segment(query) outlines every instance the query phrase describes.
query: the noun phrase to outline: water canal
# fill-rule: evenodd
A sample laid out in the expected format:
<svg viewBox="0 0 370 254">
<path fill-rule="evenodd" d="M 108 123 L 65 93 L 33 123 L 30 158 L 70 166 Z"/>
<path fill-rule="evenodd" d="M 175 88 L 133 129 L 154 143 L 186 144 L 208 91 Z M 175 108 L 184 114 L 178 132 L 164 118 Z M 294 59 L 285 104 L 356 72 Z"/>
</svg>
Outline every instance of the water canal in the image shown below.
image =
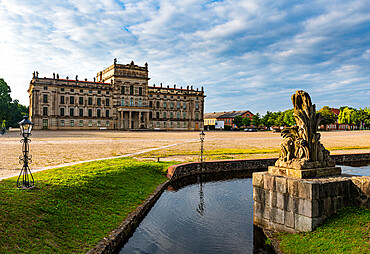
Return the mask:
<svg viewBox="0 0 370 254">
<path fill-rule="evenodd" d="M 128 253 L 269 253 L 269 250 L 263 250 L 266 246 L 263 234 L 259 228 L 253 226 L 253 192 L 251 174 L 247 173 L 229 174 L 223 175 L 202 175 L 186 178 L 186 182 L 182 181 L 175 182 L 164 192 L 121 250 L 119 254 Z M 359 167 L 341 166 L 344 174 L 370 175 L 370 165 Z"/>
</svg>

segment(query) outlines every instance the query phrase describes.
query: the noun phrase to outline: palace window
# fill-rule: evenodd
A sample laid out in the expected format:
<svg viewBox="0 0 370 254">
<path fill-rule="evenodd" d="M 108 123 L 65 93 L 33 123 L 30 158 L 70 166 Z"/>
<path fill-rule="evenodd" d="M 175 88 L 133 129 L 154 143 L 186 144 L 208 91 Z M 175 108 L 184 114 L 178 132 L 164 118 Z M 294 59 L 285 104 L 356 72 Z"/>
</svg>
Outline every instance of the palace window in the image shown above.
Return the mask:
<svg viewBox="0 0 370 254">
<path fill-rule="evenodd" d="M 97 98 L 97 105 L 100 106 L 101 106 L 101 98 Z"/>
<path fill-rule="evenodd" d="M 48 87 L 46 86 L 44 86 L 44 90 L 48 90 Z"/>
<path fill-rule="evenodd" d="M 186 109 L 186 102 L 183 102 L 183 109 Z"/>
<path fill-rule="evenodd" d="M 88 117 L 92 117 L 92 109 L 88 109 Z"/>
<path fill-rule="evenodd" d="M 142 87 L 139 87 L 139 94 L 141 97 L 142 93 Z"/>
<path fill-rule="evenodd" d="M 121 98 L 121 106 L 124 106 L 125 104 L 124 98 Z"/>
<path fill-rule="evenodd" d="M 165 102 L 163 102 L 163 106 L 165 110 L 167 107 L 167 103 Z"/>
<path fill-rule="evenodd" d="M 186 119 L 186 112 L 184 112 L 183 115 L 183 119 Z"/>
<path fill-rule="evenodd" d="M 97 121 L 97 126 L 100 127 L 101 127 L 101 121 Z"/>
<path fill-rule="evenodd" d="M 170 112 L 170 119 L 173 119 L 173 112 Z"/>
<path fill-rule="evenodd" d="M 123 86 L 121 86 L 121 95 L 124 95 L 125 93 L 125 87 Z"/>
<path fill-rule="evenodd" d="M 173 105 L 174 106 L 172 101 L 171 103 L 170 101 L 170 108 L 173 109 Z"/>
<path fill-rule="evenodd" d="M 106 127 L 109 127 L 110 123 L 109 121 L 106 121 Z"/>
<path fill-rule="evenodd" d="M 97 109 L 97 117 L 101 117 L 101 110 L 99 109 Z"/>
<path fill-rule="evenodd" d="M 156 118 L 159 119 L 159 112 L 156 112 Z"/>
<path fill-rule="evenodd" d="M 79 127 L 83 127 L 84 123 L 83 125 L 83 120 L 80 120 L 79 123 Z"/>
<path fill-rule="evenodd" d="M 157 129 L 158 128 L 160 127 L 160 123 L 158 121 L 156 125 L 157 125 Z"/>
<path fill-rule="evenodd" d="M 170 123 L 171 128 L 173 128 L 173 122 Z"/>
<path fill-rule="evenodd" d="M 149 101 L 149 107 L 152 107 L 152 101 Z"/>
<path fill-rule="evenodd" d="M 163 123 L 164 128 L 168 127 L 166 126 L 166 122 Z"/>
<path fill-rule="evenodd" d="M 177 109 L 180 109 L 180 104 L 181 103 L 177 102 Z"/>
<path fill-rule="evenodd" d="M 177 122 L 177 128 L 180 128 L 180 122 Z"/>
<path fill-rule="evenodd" d="M 83 93 L 83 89 L 80 89 L 80 93 Z"/>
<path fill-rule="evenodd" d="M 74 108 L 70 108 L 70 116 L 74 116 Z"/>
<path fill-rule="evenodd" d="M 65 91 L 65 89 L 63 88 L 61 88 L 61 91 Z"/>
<path fill-rule="evenodd" d="M 88 122 L 88 126 L 91 127 L 92 127 L 92 120 L 89 120 Z"/>
<path fill-rule="evenodd" d="M 106 117 L 109 118 L 109 110 L 106 110 Z"/>
<path fill-rule="evenodd" d="M 166 112 L 163 112 L 163 118 L 166 119 L 167 117 L 167 116 Z"/>
<path fill-rule="evenodd" d="M 83 108 L 80 108 L 79 111 L 79 116 L 82 117 L 83 117 Z"/>
<path fill-rule="evenodd" d="M 156 107 L 159 108 L 160 106 L 160 102 L 158 100 L 156 103 Z"/>
<path fill-rule="evenodd" d="M 79 97 L 79 104 L 82 105 L 83 103 L 83 97 Z"/>
<path fill-rule="evenodd" d="M 199 104 L 200 103 L 196 102 L 195 109 L 198 110 L 199 108 Z"/>
<path fill-rule="evenodd" d="M 134 101 L 132 97 L 130 100 L 130 105 L 131 107 L 134 106 Z"/>
<path fill-rule="evenodd" d="M 74 104 L 74 96 L 71 96 L 70 99 L 70 104 Z"/>
<path fill-rule="evenodd" d="M 130 85 L 130 95 L 134 95 L 134 89 L 133 85 Z"/>
<path fill-rule="evenodd" d="M 142 100 L 140 98 L 138 102 L 139 103 L 139 107 L 142 107 Z"/>
<path fill-rule="evenodd" d="M 152 112 L 150 110 L 149 114 L 149 118 L 152 119 Z"/>
<path fill-rule="evenodd" d="M 65 126 L 65 121 L 63 120 L 60 121 L 60 126 L 63 127 Z"/>
<path fill-rule="evenodd" d="M 92 90 L 89 90 L 89 93 L 92 93 Z"/>
<path fill-rule="evenodd" d="M 43 115 L 46 116 L 48 115 L 48 107 L 43 107 Z"/>
<path fill-rule="evenodd" d="M 109 106 L 109 99 L 107 97 L 105 102 L 106 104 L 106 106 Z"/>
<path fill-rule="evenodd" d="M 60 116 L 64 116 L 65 112 L 64 110 L 66 110 L 64 108 L 60 108 Z"/>
<path fill-rule="evenodd" d="M 180 112 L 177 112 L 177 119 L 180 119 Z"/>
<path fill-rule="evenodd" d="M 70 120 L 70 127 L 74 127 L 74 120 Z"/>
<path fill-rule="evenodd" d="M 92 98 L 90 96 L 88 99 L 88 105 L 92 105 Z"/>
<path fill-rule="evenodd" d="M 74 89 L 70 89 L 70 92 L 74 92 Z"/>
<path fill-rule="evenodd" d="M 195 119 L 198 120 L 199 118 L 199 113 L 195 113 Z"/>
<path fill-rule="evenodd" d="M 46 103 L 48 102 L 48 96 L 47 95 L 43 95 L 43 102 Z"/>
</svg>

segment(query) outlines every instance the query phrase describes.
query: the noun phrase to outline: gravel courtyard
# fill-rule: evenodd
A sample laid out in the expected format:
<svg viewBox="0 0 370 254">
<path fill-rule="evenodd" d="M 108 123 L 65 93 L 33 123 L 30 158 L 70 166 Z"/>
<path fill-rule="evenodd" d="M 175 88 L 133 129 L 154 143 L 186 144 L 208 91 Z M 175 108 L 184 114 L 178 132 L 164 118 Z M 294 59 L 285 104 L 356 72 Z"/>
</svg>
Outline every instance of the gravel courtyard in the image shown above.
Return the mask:
<svg viewBox="0 0 370 254">
<path fill-rule="evenodd" d="M 31 136 L 30 151 L 32 157 L 31 170 L 39 169 L 44 167 L 95 159 L 129 155 L 141 159 L 156 160 L 158 156 L 163 160 L 190 161 L 198 159 L 194 153 L 199 150 L 199 132 L 133 132 L 111 131 L 34 131 Z M 249 150 L 254 149 L 275 150 L 275 152 L 244 154 L 240 153 L 236 155 L 212 157 L 209 159 L 227 159 L 277 157 L 277 150 L 282 139 L 279 133 L 265 132 L 206 132 L 205 141 L 205 151 L 217 150 L 221 151 L 225 149 L 226 154 L 228 150 L 243 149 Z M 322 132 L 322 142 L 327 149 L 332 150 L 331 154 L 348 153 L 357 153 L 370 152 L 370 131 L 334 131 L 330 132 Z M 0 149 L 1 153 L 0 170 L 0 178 L 10 174 L 19 173 L 20 166 L 18 162 L 22 147 L 19 141 L 21 137 L 18 130 L 14 129 L 0 138 Z M 189 153 L 193 152 L 193 155 L 185 155 Z"/>
</svg>

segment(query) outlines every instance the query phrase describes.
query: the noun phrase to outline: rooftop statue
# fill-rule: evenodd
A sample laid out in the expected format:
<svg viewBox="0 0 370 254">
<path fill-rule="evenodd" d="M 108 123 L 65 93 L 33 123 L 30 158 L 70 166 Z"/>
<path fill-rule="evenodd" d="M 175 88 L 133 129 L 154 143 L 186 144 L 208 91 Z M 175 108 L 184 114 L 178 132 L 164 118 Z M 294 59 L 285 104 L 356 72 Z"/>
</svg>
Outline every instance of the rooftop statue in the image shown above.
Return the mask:
<svg viewBox="0 0 370 254">
<path fill-rule="evenodd" d="M 294 109 L 294 113 L 293 113 L 297 125 L 292 127 L 285 127 L 282 131 L 283 140 L 281 144 L 281 152 L 280 150 L 279 158 L 275 164 L 276 167 L 299 169 L 309 169 L 333 167 L 335 164 L 334 160 L 330 157 L 330 153 L 324 147 L 320 142 L 320 135 L 317 131 L 318 126 L 323 118 L 320 113 L 316 113 L 315 105 L 311 103 L 311 99 L 308 93 L 301 90 L 299 90 L 291 96 Z"/>
</svg>

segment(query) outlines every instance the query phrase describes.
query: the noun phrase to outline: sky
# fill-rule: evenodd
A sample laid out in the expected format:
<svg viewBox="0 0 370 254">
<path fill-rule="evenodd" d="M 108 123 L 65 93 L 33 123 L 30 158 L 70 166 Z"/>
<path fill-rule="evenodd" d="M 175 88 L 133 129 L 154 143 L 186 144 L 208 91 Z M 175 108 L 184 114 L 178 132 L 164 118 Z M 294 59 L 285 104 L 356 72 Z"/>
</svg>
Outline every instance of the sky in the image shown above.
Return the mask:
<svg viewBox="0 0 370 254">
<path fill-rule="evenodd" d="M 25 105 L 29 105 L 27 90 L 34 71 L 38 71 L 40 77 L 52 77 L 52 73 L 59 73 L 60 77 L 68 77 L 92 80 L 96 73 L 111 65 L 116 57 L 118 63 L 127 64 L 133 60 L 139 66 L 149 65 L 149 85 L 157 84 L 201 87 L 205 88 L 205 112 L 240 110 L 249 110 L 254 113 L 264 114 L 268 111 L 281 111 L 292 108 L 291 96 L 297 90 L 307 91 L 318 109 L 327 106 L 331 107 L 350 106 L 357 108 L 370 107 L 370 0 L 349 1 L 345 0 L 334 1 L 227 0 L 223 1 L 189 0 L 150 0 L 144 1 L 124 0 L 68 0 L 64 1 L 48 0 L 0 0 L 0 78 L 4 78 L 12 90 L 11 96 Z"/>
</svg>

